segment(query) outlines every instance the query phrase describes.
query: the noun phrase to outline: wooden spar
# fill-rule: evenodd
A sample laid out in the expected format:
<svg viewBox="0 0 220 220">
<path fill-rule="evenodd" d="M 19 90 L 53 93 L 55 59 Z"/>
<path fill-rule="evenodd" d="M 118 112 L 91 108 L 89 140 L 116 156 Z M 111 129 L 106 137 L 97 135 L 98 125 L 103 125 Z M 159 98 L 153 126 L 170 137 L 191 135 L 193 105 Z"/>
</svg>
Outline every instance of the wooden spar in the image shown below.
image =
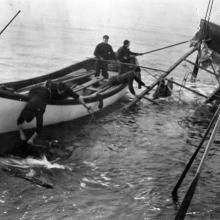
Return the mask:
<svg viewBox="0 0 220 220">
<path fill-rule="evenodd" d="M 134 64 L 121 62 L 119 61 L 116 62 L 122 65 L 131 66 L 135 67 L 139 66 L 141 68 L 151 70 L 165 73 L 167 71 L 159 69 L 146 66 L 142 66 Z M 107 61 L 110 62 L 110 60 Z"/>
<path fill-rule="evenodd" d="M 194 68 L 192 74 L 192 76 L 195 80 L 197 78 L 199 67 L 199 57 L 200 57 L 198 52 L 196 59 L 196 64 L 195 62 Z"/>
<path fill-rule="evenodd" d="M 174 84 L 175 84 L 181 87 L 194 93 L 205 98 L 207 98 L 209 97 L 195 90 L 189 88 L 177 82 L 167 78 L 164 80 L 166 80 L 173 83 Z M 152 75 L 154 78 L 158 79 L 156 76 Z"/>
<path fill-rule="evenodd" d="M 165 73 L 167 71 L 159 69 L 146 66 L 139 66 L 138 64 L 139 67 L 145 69 L 156 71 Z M 120 62 L 119 61 L 120 64 L 127 65 L 126 63 Z M 137 66 L 138 65 L 130 64 L 129 65 L 129 66 Z"/>
<path fill-rule="evenodd" d="M 216 119 L 219 114 L 220 110 L 220 106 L 219 106 L 211 120 L 204 134 L 202 139 L 197 148 L 190 159 L 181 175 L 179 179 L 172 192 L 173 199 L 176 201 L 177 201 L 177 192 L 179 188 L 187 173 L 191 166 L 199 151 L 203 145 L 213 125 Z"/>
<path fill-rule="evenodd" d="M 211 134 L 211 136 L 206 147 L 199 165 L 194 178 L 186 194 L 174 220 L 182 220 L 184 219 L 189 206 L 191 202 L 193 196 L 195 192 L 196 187 L 199 179 L 201 170 L 203 166 L 204 162 L 213 143 L 217 132 L 219 130 L 220 122 L 220 116 L 219 114 L 217 121 Z"/>
<path fill-rule="evenodd" d="M 199 68 L 217 77 L 219 77 L 219 76 L 211 71 L 204 68 L 200 66 L 199 67 Z M 191 61 L 187 59 L 185 59 L 185 61 L 195 66 L 198 64 L 194 63 Z"/>
<path fill-rule="evenodd" d="M 217 74 L 213 65 L 213 63 L 211 63 L 211 66 L 214 73 L 216 77 L 216 79 L 218 82 L 219 85 L 219 77 L 217 77 Z"/>
<path fill-rule="evenodd" d="M 90 80 L 90 81 L 85 83 L 81 85 L 77 88 L 73 89 L 74 92 L 79 92 L 81 90 L 86 89 L 86 88 L 91 86 L 95 84 L 96 83 L 103 81 L 103 79 L 92 79 L 94 80 Z"/>
<path fill-rule="evenodd" d="M 157 68 L 154 68 L 146 66 L 140 66 L 135 64 L 120 62 L 121 61 L 117 61 L 117 63 L 123 65 L 136 67 L 139 66 L 141 68 L 151 70 L 165 73 L 167 71 L 163 70 Z M 107 60 L 108 62 L 112 62 L 112 60 Z"/>
<path fill-rule="evenodd" d="M 139 94 L 141 95 L 137 95 L 135 99 L 125 107 L 128 108 L 135 104 L 142 98 L 157 85 L 160 81 L 162 79 L 168 76 L 179 64 L 198 49 L 199 48 L 195 47 L 193 48 L 188 52 L 177 60 L 170 68 L 149 86 L 147 87 L 150 87 Z"/>
<path fill-rule="evenodd" d="M 25 174 L 27 173 L 22 172 L 19 168 L 13 167 L 15 168 L 9 167 L 3 167 L 2 170 L 7 173 L 16 177 L 24 179 L 30 182 L 43 187 L 50 189 L 54 188 L 54 186 L 50 183 L 40 179 L 41 178 L 34 177 L 36 176 L 30 177 Z"/>
<path fill-rule="evenodd" d="M 159 103 L 145 96 L 146 97 L 142 97 L 145 99 L 153 103 L 154 104 L 159 105 Z"/>
<path fill-rule="evenodd" d="M 187 87 L 183 85 L 172 80 L 166 78 L 166 80 L 172 82 L 172 83 L 177 85 L 181 87 L 194 93 L 205 98 L 207 98 L 209 97 L 197 91 Z"/>
<path fill-rule="evenodd" d="M 0 32 L 0 36 L 10 24 L 17 16 L 21 11 L 19 10 L 14 16 L 8 23 Z"/>
</svg>

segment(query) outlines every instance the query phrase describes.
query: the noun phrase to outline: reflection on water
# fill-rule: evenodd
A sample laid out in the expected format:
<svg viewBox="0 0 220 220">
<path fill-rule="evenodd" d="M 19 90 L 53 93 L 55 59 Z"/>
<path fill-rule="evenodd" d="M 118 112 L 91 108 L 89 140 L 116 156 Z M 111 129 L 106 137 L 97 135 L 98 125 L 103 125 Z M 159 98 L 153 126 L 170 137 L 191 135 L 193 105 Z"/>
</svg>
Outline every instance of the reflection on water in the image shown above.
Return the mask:
<svg viewBox="0 0 220 220">
<path fill-rule="evenodd" d="M 203 100 L 195 97 L 191 92 L 179 91 L 179 87 L 174 87 L 174 97 L 169 100 L 159 100 L 159 106 L 153 105 L 145 100 L 141 101 L 138 105 L 128 111 L 121 110 L 132 99 L 130 95 L 113 106 L 95 116 L 46 128 L 39 141 L 43 142 L 58 139 L 63 145 L 75 148 L 72 157 L 60 164 L 70 169 L 44 169 L 41 175 L 53 183 L 54 189 L 41 188 L 22 179 L 11 176 L 4 172 L 0 172 L 1 181 L 0 186 L 0 219 L 96 219 L 136 219 L 172 219 L 177 211 L 171 199 L 171 192 L 177 180 L 200 140 L 205 127 L 183 122 L 192 113 L 194 108 Z M 4 34 L 0 42 L 1 46 L 0 65 L 2 72 L 1 81 L 15 80 L 44 74 L 58 69 L 92 55 L 95 45 L 101 41 L 101 36 L 107 33 L 111 36 L 110 42 L 115 50 L 121 45 L 123 40 L 130 38 L 132 51 L 143 52 L 185 40 L 190 39 L 199 22 L 193 12 L 191 1 L 181 1 L 177 2 L 173 0 L 157 1 L 111 1 L 94 5 L 90 2 L 85 8 L 85 1 L 68 1 L 64 4 L 59 1 L 46 1 L 44 7 L 37 7 L 43 1 L 33 1 L 33 4 L 28 4 L 24 1 L 13 1 L 5 0 L 4 10 L 6 14 L 1 13 L 1 27 L 7 22 L 5 15 L 11 16 L 18 7 L 22 12 L 13 24 Z M 203 171 L 194 197 L 186 219 L 217 219 L 220 214 L 219 188 L 220 174 L 218 170 L 219 158 L 218 139 L 209 156 Z M 176 48 L 140 57 L 140 64 L 165 70 L 184 53 L 189 50 L 188 45 L 182 45 Z M 197 84 L 197 89 L 209 94 L 214 86 L 213 78 L 201 71 L 200 80 Z M 197 168 L 193 166 L 182 186 L 178 194 L 182 199 Z M 185 74 L 192 71 L 192 66 L 182 65 L 173 74 L 175 79 L 181 81 Z M 155 79 L 143 70 L 143 78 L 147 85 Z M 1 137 L 2 143 L 6 144 L 18 138 L 15 134 L 14 138 Z M 97 17 L 94 16 L 94 8 L 97 8 Z M 200 153 L 195 165 L 199 163 Z M 101 10 L 103 5 L 108 6 Z M 103 17 L 98 16 L 101 12 Z"/>
<path fill-rule="evenodd" d="M 76 147 L 72 157 L 63 163 L 70 168 L 66 170 L 52 169 L 42 172 L 43 176 L 54 183 L 54 189 L 50 190 L 43 189 L 22 180 L 13 178 L 2 172 L 0 173 L 2 181 L 1 188 L 1 218 L 42 219 L 52 218 L 57 219 L 69 218 L 78 219 L 170 219 L 176 212 L 170 194 L 179 176 L 195 148 L 186 142 L 189 140 L 194 141 L 195 145 L 201 140 L 199 135 L 189 136 L 191 130 L 178 125 L 178 121 L 182 120 L 186 113 L 192 106 L 175 103 L 171 106 L 169 102 L 161 102 L 161 106 L 155 106 L 144 101 L 128 112 L 122 112 L 120 107 L 128 102 L 126 100 L 97 115 L 91 121 L 89 117 L 78 121 L 45 128 L 43 140 L 55 137 L 66 145 Z M 219 152 L 216 144 L 210 153 L 190 209 L 192 213 L 188 215 L 188 219 L 205 219 L 212 215 L 217 216 L 219 201 L 216 193 L 218 189 L 219 173 L 217 168 Z M 194 166 L 181 187 L 179 195 L 182 198 L 194 174 L 196 167 Z M 197 165 L 200 160 L 196 160 Z"/>
</svg>

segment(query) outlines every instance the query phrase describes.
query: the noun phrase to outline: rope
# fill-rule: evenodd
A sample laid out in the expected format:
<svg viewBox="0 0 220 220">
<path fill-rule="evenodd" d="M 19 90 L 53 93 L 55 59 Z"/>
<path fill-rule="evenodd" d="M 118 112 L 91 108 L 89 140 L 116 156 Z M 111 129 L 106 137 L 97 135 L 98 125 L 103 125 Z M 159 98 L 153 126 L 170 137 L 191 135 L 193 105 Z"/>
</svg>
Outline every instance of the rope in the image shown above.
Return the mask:
<svg viewBox="0 0 220 220">
<path fill-rule="evenodd" d="M 8 23 L 0 32 L 0 36 L 5 30 L 11 23 L 18 15 L 21 11 L 19 10 L 14 16 Z"/>
<path fill-rule="evenodd" d="M 184 77 L 182 83 L 183 86 L 185 86 L 187 79 L 189 75 L 189 72 L 187 72 Z M 181 95 L 182 87 L 180 87 L 179 92 L 179 102 L 181 99 Z"/>
<path fill-rule="evenodd" d="M 149 51 L 142 53 L 142 55 L 143 55 L 155 52 L 157 51 L 166 49 L 172 47 L 187 43 L 188 42 L 190 41 L 188 40 L 186 41 L 181 42 L 174 44 L 170 45 L 160 48 Z"/>
<path fill-rule="evenodd" d="M 157 79 L 158 77 L 158 76 L 153 74 L 149 71 L 145 69 L 143 69 L 143 70 L 154 78 Z"/>
</svg>

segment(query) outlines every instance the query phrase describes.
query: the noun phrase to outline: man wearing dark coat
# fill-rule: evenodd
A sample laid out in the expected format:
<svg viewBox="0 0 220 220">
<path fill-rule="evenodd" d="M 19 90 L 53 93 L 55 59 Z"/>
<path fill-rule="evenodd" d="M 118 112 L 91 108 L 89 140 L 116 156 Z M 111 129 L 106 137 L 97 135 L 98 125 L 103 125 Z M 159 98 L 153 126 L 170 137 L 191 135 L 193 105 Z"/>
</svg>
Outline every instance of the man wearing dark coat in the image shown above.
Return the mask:
<svg viewBox="0 0 220 220">
<path fill-rule="evenodd" d="M 128 40 L 124 40 L 123 44 L 124 45 L 120 47 L 117 52 L 117 58 L 120 62 L 121 63 L 120 65 L 119 74 L 122 74 L 128 71 L 133 68 L 135 64 L 137 64 L 136 56 L 144 55 L 141 53 L 137 53 L 130 51 L 129 47 L 130 45 L 130 41 Z M 133 65 L 129 65 L 129 64 L 133 64 Z"/>
<path fill-rule="evenodd" d="M 106 79 L 110 78 L 109 77 L 107 70 L 108 70 L 108 64 L 109 60 L 116 60 L 116 58 L 115 53 L 114 53 L 111 45 L 109 44 L 108 43 L 109 37 L 108 35 L 104 35 L 103 38 L 103 42 L 99 43 L 96 47 L 94 53 L 95 57 L 97 58 L 96 65 L 96 71 L 95 76 L 100 76 L 100 72 L 102 72 L 102 76 Z"/>
<path fill-rule="evenodd" d="M 24 108 L 21 112 L 17 120 L 17 124 L 19 131 L 20 137 L 22 141 L 26 141 L 26 137 L 23 131 L 23 126 L 22 126 L 24 122 L 31 122 L 35 117 L 36 119 L 36 126 L 35 130 L 33 134 L 27 141 L 28 144 L 33 144 L 34 139 L 41 133 L 43 126 L 43 115 L 45 111 L 47 105 L 50 99 L 50 90 L 46 87 L 40 86 L 36 86 L 31 89 L 28 96 L 29 100 Z"/>
</svg>

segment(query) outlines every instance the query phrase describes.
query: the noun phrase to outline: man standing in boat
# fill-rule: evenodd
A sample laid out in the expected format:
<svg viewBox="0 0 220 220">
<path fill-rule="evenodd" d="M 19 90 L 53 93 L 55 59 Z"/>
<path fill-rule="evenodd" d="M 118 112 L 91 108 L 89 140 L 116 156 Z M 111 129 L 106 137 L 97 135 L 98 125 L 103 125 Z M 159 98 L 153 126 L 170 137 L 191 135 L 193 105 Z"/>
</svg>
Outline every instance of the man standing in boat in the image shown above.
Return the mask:
<svg viewBox="0 0 220 220">
<path fill-rule="evenodd" d="M 43 126 L 43 115 L 45 111 L 47 103 L 49 102 L 50 98 L 50 92 L 49 88 L 41 86 L 36 86 L 30 90 L 28 97 L 29 98 L 28 102 L 20 114 L 17 120 L 17 125 L 19 130 L 20 138 L 22 141 L 26 141 L 26 137 L 23 131 L 23 126 L 22 126 L 25 121 L 27 122 L 31 122 L 35 117 L 36 119 L 36 128 L 32 136 L 28 139 L 27 143 L 29 144 L 33 144 L 35 138 L 41 133 Z"/>
<path fill-rule="evenodd" d="M 135 65 L 138 65 L 136 58 L 136 56 L 144 55 L 141 53 L 137 53 L 130 51 L 129 46 L 130 48 L 130 41 L 128 40 L 124 40 L 123 45 L 123 46 L 118 49 L 117 54 L 117 59 L 121 62 L 119 70 L 119 74 L 121 74 L 126 72 L 135 67 L 133 66 Z M 129 65 L 129 64 L 133 64 L 133 65 Z"/>
<path fill-rule="evenodd" d="M 95 76 L 99 77 L 101 70 L 102 72 L 102 76 L 106 79 L 110 78 L 109 77 L 107 70 L 108 72 L 108 63 L 110 59 L 116 60 L 116 57 L 111 45 L 109 44 L 108 43 L 109 37 L 108 35 L 104 35 L 103 38 L 103 42 L 99 43 L 96 47 L 94 53 L 94 54 L 97 59 L 96 64 L 96 68 L 95 66 L 96 71 Z"/>
</svg>

